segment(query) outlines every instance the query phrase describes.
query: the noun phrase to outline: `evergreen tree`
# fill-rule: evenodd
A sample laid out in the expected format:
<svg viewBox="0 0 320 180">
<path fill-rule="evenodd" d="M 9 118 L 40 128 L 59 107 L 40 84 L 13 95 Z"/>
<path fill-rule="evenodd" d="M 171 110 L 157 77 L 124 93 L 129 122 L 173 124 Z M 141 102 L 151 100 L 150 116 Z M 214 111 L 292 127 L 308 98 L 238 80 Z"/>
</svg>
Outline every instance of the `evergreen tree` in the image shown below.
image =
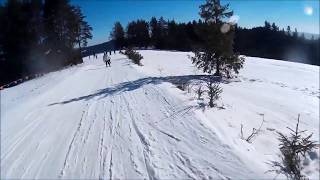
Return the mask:
<svg viewBox="0 0 320 180">
<path fill-rule="evenodd" d="M 136 29 L 137 39 L 139 40 L 137 44 L 138 44 L 139 47 L 143 47 L 147 48 L 149 44 L 150 40 L 149 31 L 149 25 L 146 21 L 142 20 L 138 20 L 136 25 L 137 25 Z"/>
<path fill-rule="evenodd" d="M 159 43 L 160 35 L 160 31 L 158 26 L 158 22 L 156 18 L 154 17 L 152 17 L 149 23 L 150 29 L 150 37 L 151 45 L 152 45 L 157 48 L 159 48 L 158 43 Z"/>
<path fill-rule="evenodd" d="M 206 3 L 200 6 L 200 16 L 204 19 L 206 23 L 213 23 L 217 24 L 222 23 L 223 19 L 231 17 L 233 15 L 233 11 L 228 11 L 229 7 L 229 4 L 223 6 L 220 4 L 220 0 L 206 0 Z"/>
<path fill-rule="evenodd" d="M 166 43 L 166 47 L 169 49 L 179 49 L 179 44 L 182 43 L 177 40 L 178 38 L 178 34 L 182 32 L 180 32 L 178 31 L 178 27 L 174 20 L 168 22 L 168 36 L 166 40 L 167 41 Z"/>
<path fill-rule="evenodd" d="M 293 38 L 296 39 L 298 38 L 298 34 L 297 29 L 296 27 L 295 30 L 293 33 Z"/>
<path fill-rule="evenodd" d="M 265 26 L 264 26 L 267 30 L 271 30 L 272 28 L 271 29 L 271 24 L 267 21 L 265 21 Z"/>
<path fill-rule="evenodd" d="M 287 33 L 283 28 L 279 32 L 279 27 L 274 23 L 271 24 L 266 21 L 266 26 L 249 29 L 243 28 L 236 25 L 233 26 L 227 23 L 220 23 L 222 24 L 220 28 L 214 25 L 216 23 L 207 23 L 201 20 L 184 23 L 178 23 L 173 20 L 165 21 L 163 17 L 158 20 L 154 17 L 150 20 L 149 27 L 150 39 L 149 44 L 158 49 L 165 49 L 185 51 L 191 51 L 193 50 L 201 52 L 207 47 L 212 48 L 213 52 L 220 48 L 223 50 L 232 50 L 233 38 L 235 51 L 244 55 L 268 58 L 275 59 L 292 60 L 293 58 L 287 54 L 289 48 L 292 51 L 300 52 L 306 56 L 300 57 L 300 59 L 307 63 L 319 65 L 319 40 L 314 40 L 299 38 L 293 39 L 290 26 L 286 29 L 291 33 Z M 234 72 L 242 66 L 242 60 L 236 61 L 229 61 L 229 59 L 225 57 L 225 61 L 220 61 L 221 66 L 220 71 L 226 76 L 231 76 L 232 68 Z M 216 69 L 216 61 L 209 61 L 213 64 L 207 67 L 206 72 L 213 71 Z M 143 43 L 141 38 L 136 38 L 133 46 Z M 225 43 L 218 45 L 218 39 Z M 223 34 L 222 38 L 217 38 Z M 221 29 L 226 33 L 222 33 Z M 211 45 L 209 40 L 212 40 Z M 238 53 L 233 53 L 237 56 Z M 228 40 L 226 42 L 223 38 Z M 197 55 L 200 57 L 201 53 Z M 207 62 L 202 65 L 205 66 Z M 132 31 L 136 32 L 137 30 Z"/>
<path fill-rule="evenodd" d="M 17 27 L 21 24 L 20 20 L 21 13 L 21 4 L 16 1 L 8 1 L 2 9 L 1 18 L 1 43 L 0 41 L 3 60 L 3 64 L 1 67 L 1 72 L 6 76 L 1 77 L 14 78 L 22 74 L 22 63 L 19 59 L 19 55 L 14 52 L 22 48 L 15 43 L 20 43 L 18 39 L 22 37 L 23 30 Z M 1 81 L 8 81 L 5 79 L 1 79 Z M 13 72 L 16 71 L 16 74 Z"/>
<path fill-rule="evenodd" d="M 130 22 L 129 22 L 126 28 L 126 35 L 128 46 L 128 47 L 135 46 L 136 44 L 136 36 L 135 32 L 136 22 L 134 21 Z"/>
<path fill-rule="evenodd" d="M 33 15 L 32 13 L 36 14 L 35 6 L 31 6 L 31 2 L 23 2 L 16 0 L 8 0 L 4 5 L 1 9 L 2 9 L 0 24 L 1 24 L 0 41 L 1 52 L 3 60 L 2 67 L 1 71 L 5 72 L 5 75 L 1 77 L 1 83 L 6 82 L 13 79 L 17 79 L 22 76 L 28 72 L 28 68 L 27 64 L 29 60 L 29 53 L 30 47 L 35 47 L 35 42 L 39 39 L 37 35 L 35 20 L 31 18 Z"/>
<path fill-rule="evenodd" d="M 194 51 L 195 56 L 192 58 L 192 62 L 199 68 L 203 69 L 204 73 L 205 72 L 211 73 L 214 69 L 215 71 L 214 75 L 218 76 L 225 75 L 230 76 L 232 70 L 233 71 L 238 74 L 238 69 L 242 67 L 244 59 L 239 57 L 240 56 L 233 52 L 233 46 L 234 28 L 231 24 L 223 23 L 224 19 L 232 16 L 233 12 L 228 10 L 229 5 L 222 6 L 219 0 L 207 0 L 205 4 L 200 6 L 200 16 L 205 20 L 206 25 L 201 32 L 202 40 L 204 41 L 204 45 L 201 50 Z"/>
<path fill-rule="evenodd" d="M 115 48 L 118 49 L 122 49 L 124 47 L 125 43 L 125 33 L 123 28 L 120 22 L 116 22 L 114 25 L 113 29 L 110 35 L 111 39 L 115 41 Z"/>
<path fill-rule="evenodd" d="M 146 21 L 142 20 L 136 20 L 138 21 L 133 21 L 128 24 L 127 29 L 127 37 L 129 46 L 146 47 L 149 45 L 149 38 L 150 40 L 149 33 L 149 25 Z"/>
<path fill-rule="evenodd" d="M 75 26 L 77 31 L 76 32 L 76 41 L 81 52 L 81 48 L 87 46 L 87 43 L 88 39 L 92 39 L 92 33 L 91 35 L 92 27 L 84 20 L 85 16 L 83 15 L 82 15 L 80 7 L 76 6 L 77 7 L 73 7 L 73 12 L 75 16 Z"/>
<path fill-rule="evenodd" d="M 276 23 L 272 23 L 271 28 L 273 31 L 279 31 L 279 27 L 274 24 Z"/>
<path fill-rule="evenodd" d="M 151 45 L 158 49 L 167 49 L 166 44 L 167 43 L 166 40 L 168 33 L 168 23 L 169 22 L 165 21 L 163 17 L 160 17 L 158 21 L 155 17 L 152 17 L 149 23 L 150 25 L 150 39 Z"/>
<path fill-rule="evenodd" d="M 84 17 L 79 9 L 70 5 L 68 0 L 46 0 L 44 4 L 44 14 L 45 36 L 45 41 L 46 51 L 49 52 L 46 57 L 51 67 L 54 69 L 70 64 L 74 64 L 83 62 L 80 56 L 80 51 L 75 51 L 74 49 L 75 45 L 79 45 L 79 41 L 81 46 L 81 42 L 86 44 L 86 39 L 91 37 L 90 30 L 92 29 L 83 21 Z"/>
<path fill-rule="evenodd" d="M 168 31 L 167 31 L 168 26 L 167 21 L 165 21 L 163 17 L 160 17 L 160 19 L 158 21 L 159 35 L 157 41 L 157 46 L 160 50 L 161 49 L 165 48 L 165 42 L 167 35 Z"/>
<path fill-rule="evenodd" d="M 86 45 L 87 39 L 91 37 L 91 27 L 84 21 L 84 17 L 81 12 L 80 8 L 72 6 L 67 0 L 27 0 L 23 1 L 19 0 L 7 0 L 7 2 L 0 6 L 0 24 L 1 28 L 0 35 L 0 66 L 1 78 L 0 83 L 3 84 L 22 77 L 28 75 L 41 72 L 45 72 L 59 68 L 66 65 L 82 62 L 80 51 L 74 48 L 77 45 Z"/>
</svg>

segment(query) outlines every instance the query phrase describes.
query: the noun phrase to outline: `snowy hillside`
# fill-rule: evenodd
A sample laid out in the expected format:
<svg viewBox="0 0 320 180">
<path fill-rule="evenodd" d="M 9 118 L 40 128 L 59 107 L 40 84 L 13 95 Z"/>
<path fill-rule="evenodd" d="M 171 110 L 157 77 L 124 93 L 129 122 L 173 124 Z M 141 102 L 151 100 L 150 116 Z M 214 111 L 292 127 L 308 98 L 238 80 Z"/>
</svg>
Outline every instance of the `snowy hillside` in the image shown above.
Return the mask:
<svg viewBox="0 0 320 180">
<path fill-rule="evenodd" d="M 279 160 L 278 140 L 276 132 L 288 133 L 287 127 L 294 127 L 300 114 L 300 127 L 314 133 L 313 140 L 319 141 L 319 66 L 248 57 L 238 78 L 222 81 L 223 92 L 216 108 L 202 107 L 206 101 L 196 100 L 196 95 L 193 91 L 203 74 L 193 66 L 187 56 L 192 53 L 160 51 L 140 51 L 143 57 L 142 66 L 133 65 L 124 55 L 117 54 L 111 56 L 111 68 L 106 68 L 102 60 L 102 54 L 98 55 L 98 59 L 86 58 L 85 63 L 35 79 L 1 91 L 1 178 L 82 179 L 104 178 L 157 179 L 183 179 L 187 178 L 204 179 L 220 179 L 271 178 L 275 177 L 275 173 L 264 173 L 271 168 L 267 163 L 273 160 Z M 308 177 L 315 179 L 319 177 L 319 151 L 308 155 L 304 172 Z M 253 128 L 259 127 L 264 116 L 265 121 L 258 136 L 250 144 L 240 138 L 240 128 L 242 123 L 245 136 L 249 135 Z M 178 89 L 176 85 L 185 82 L 190 82 L 189 92 Z"/>
</svg>

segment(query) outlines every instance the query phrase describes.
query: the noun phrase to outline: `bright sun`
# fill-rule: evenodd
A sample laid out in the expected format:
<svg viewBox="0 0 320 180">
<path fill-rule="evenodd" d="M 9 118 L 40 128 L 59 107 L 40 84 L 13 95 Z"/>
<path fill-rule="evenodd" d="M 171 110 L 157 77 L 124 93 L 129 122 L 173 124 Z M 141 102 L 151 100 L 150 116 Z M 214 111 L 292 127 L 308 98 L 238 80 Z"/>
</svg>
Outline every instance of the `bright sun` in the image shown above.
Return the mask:
<svg viewBox="0 0 320 180">
<path fill-rule="evenodd" d="M 304 10 L 305 14 L 311 16 L 313 13 L 313 8 L 309 6 L 305 7 Z"/>
</svg>

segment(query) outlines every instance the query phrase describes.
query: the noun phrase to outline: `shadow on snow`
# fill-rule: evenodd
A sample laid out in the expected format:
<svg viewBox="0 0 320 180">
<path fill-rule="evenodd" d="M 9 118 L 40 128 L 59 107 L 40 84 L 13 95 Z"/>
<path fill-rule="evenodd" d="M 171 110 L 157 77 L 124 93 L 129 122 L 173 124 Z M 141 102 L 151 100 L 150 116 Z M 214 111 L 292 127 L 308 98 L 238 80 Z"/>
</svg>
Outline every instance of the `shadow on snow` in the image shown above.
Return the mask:
<svg viewBox="0 0 320 180">
<path fill-rule="evenodd" d="M 228 81 L 224 80 L 223 80 L 219 77 L 207 75 L 186 75 L 184 76 L 178 76 L 156 77 L 148 77 L 135 80 L 126 82 L 120 83 L 112 87 L 104 88 L 106 89 L 101 89 L 94 93 L 88 95 L 70 99 L 65 101 L 53 103 L 49 104 L 48 106 L 56 105 L 61 104 L 67 104 L 73 102 L 84 100 L 86 101 L 96 97 L 104 98 L 108 96 L 118 94 L 116 93 L 131 91 L 135 90 L 145 85 L 150 84 L 157 85 L 155 84 L 160 84 L 163 82 L 169 82 L 176 85 L 188 83 L 193 80 L 198 80 L 206 81 L 210 79 L 217 82 L 228 83 Z"/>
</svg>

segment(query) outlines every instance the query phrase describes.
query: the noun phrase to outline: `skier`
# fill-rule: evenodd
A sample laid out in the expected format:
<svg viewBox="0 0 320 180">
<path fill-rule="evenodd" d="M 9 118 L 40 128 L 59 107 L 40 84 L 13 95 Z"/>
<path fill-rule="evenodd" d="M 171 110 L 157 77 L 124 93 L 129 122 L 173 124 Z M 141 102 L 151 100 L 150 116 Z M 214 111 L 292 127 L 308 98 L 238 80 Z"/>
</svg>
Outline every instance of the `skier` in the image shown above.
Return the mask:
<svg viewBox="0 0 320 180">
<path fill-rule="evenodd" d="M 110 68 L 111 66 L 111 59 L 108 55 L 107 63 L 109 66 Z"/>
<path fill-rule="evenodd" d="M 106 54 L 108 53 L 104 54 L 103 59 L 104 63 L 105 62 L 107 68 L 109 64 L 109 68 L 111 66 L 111 62 L 110 57 Z"/>
</svg>

